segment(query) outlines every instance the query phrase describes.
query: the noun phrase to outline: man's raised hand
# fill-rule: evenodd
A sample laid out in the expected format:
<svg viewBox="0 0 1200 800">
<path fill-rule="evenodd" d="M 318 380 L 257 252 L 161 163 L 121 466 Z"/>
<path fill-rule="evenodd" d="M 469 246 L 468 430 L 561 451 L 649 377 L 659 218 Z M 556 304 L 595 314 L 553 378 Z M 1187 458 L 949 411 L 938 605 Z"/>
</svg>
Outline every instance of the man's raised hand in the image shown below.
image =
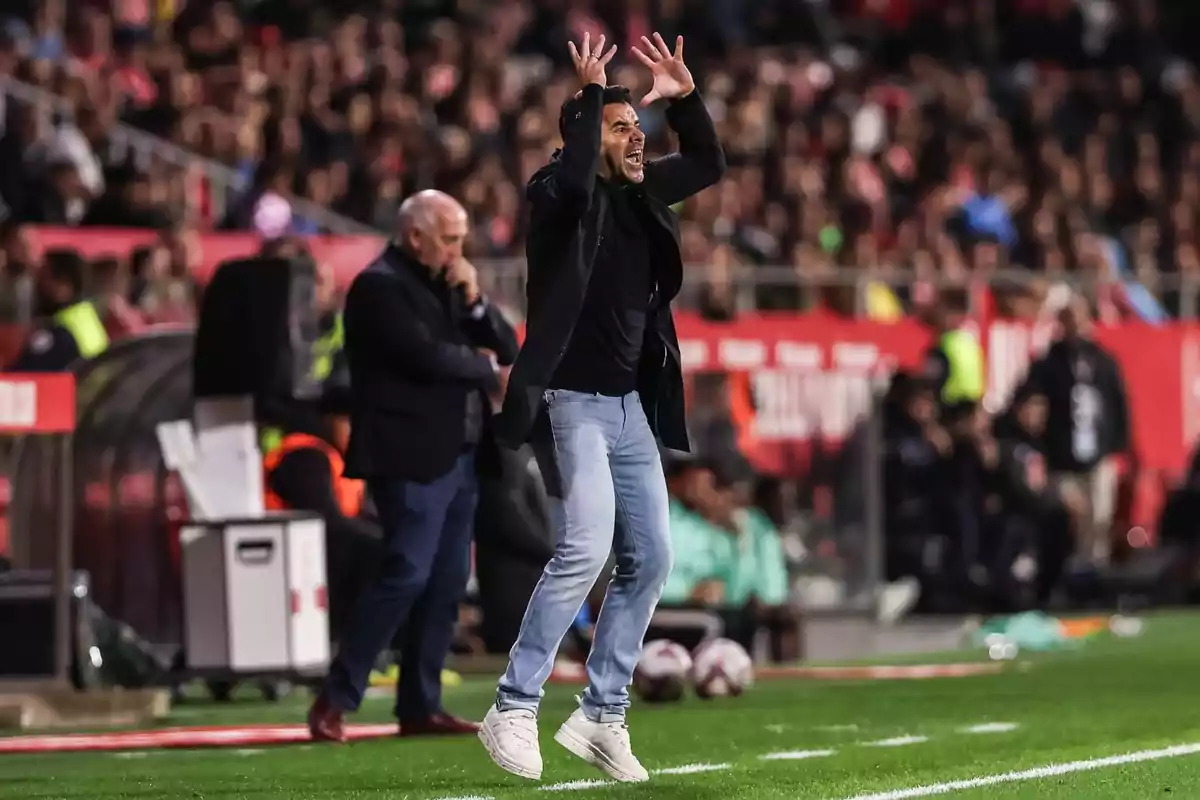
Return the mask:
<svg viewBox="0 0 1200 800">
<path fill-rule="evenodd" d="M 617 46 L 613 45 L 608 51 L 604 53 L 605 36 L 599 36 L 593 48 L 589 34 L 586 33 L 578 50 L 573 42 L 568 42 L 569 51 L 577 74 L 582 85 L 596 84 L 602 87 L 606 87 L 606 67 L 617 52 Z"/>
<path fill-rule="evenodd" d="M 644 48 L 632 47 L 632 51 L 637 58 L 650 69 L 653 79 L 653 85 L 651 89 L 641 101 L 641 106 L 647 106 L 660 99 L 676 99 L 688 96 L 695 88 L 695 81 L 683 61 L 683 36 L 677 36 L 674 53 L 670 52 L 665 42 L 659 33 L 653 33 L 653 42 L 647 37 L 640 37 Z"/>
</svg>

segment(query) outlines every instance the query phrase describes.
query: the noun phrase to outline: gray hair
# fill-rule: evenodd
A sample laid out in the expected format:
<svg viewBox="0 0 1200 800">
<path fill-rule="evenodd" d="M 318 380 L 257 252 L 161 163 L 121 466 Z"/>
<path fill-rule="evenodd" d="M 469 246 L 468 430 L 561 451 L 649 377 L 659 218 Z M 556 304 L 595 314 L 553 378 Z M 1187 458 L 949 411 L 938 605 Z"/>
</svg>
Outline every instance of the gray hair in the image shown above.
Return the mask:
<svg viewBox="0 0 1200 800">
<path fill-rule="evenodd" d="M 427 231 L 435 227 L 438 219 L 443 215 L 466 214 L 465 210 L 457 200 L 445 193 L 435 190 L 422 190 L 406 198 L 399 207 L 397 218 L 397 234 L 402 237 L 413 229 Z"/>
</svg>

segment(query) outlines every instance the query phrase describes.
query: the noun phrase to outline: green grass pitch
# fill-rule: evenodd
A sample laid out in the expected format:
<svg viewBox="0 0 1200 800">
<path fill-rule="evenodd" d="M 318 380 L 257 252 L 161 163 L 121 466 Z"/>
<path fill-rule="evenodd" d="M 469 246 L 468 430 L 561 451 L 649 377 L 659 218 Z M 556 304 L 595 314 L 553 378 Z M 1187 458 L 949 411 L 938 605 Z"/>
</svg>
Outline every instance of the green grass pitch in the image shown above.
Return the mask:
<svg viewBox="0 0 1200 800">
<path fill-rule="evenodd" d="M 1200 799 L 1200 720 L 1196 682 L 1200 679 L 1200 618 L 1180 614 L 1149 617 L 1143 636 L 1133 639 L 1097 638 L 1078 650 L 1019 658 L 1004 674 L 924 681 L 858 682 L 764 681 L 738 700 L 690 700 L 661 708 L 635 702 L 629 718 L 635 750 L 655 775 L 647 785 L 597 785 L 601 776 L 560 749 L 551 734 L 573 707 L 570 688 L 551 688 L 542 710 L 543 781 L 532 784 L 507 775 L 491 764 L 477 740 L 379 740 L 346 746 L 308 745 L 245 751 L 223 750 L 0 756 L 0 800 L 104 800 L 165 798 L 187 800 L 472 800 L 546 797 L 631 798 L 662 800 L 902 800 L 911 797 L 1131 800 L 1142 798 Z M 251 700 L 220 706 L 182 705 L 168 725 L 249 724 L 302 721 L 307 697 L 298 696 L 273 705 Z M 450 710 L 479 718 L 493 692 L 489 682 L 469 681 L 446 695 Z M 390 704 L 373 699 L 354 721 L 386 721 Z"/>
</svg>

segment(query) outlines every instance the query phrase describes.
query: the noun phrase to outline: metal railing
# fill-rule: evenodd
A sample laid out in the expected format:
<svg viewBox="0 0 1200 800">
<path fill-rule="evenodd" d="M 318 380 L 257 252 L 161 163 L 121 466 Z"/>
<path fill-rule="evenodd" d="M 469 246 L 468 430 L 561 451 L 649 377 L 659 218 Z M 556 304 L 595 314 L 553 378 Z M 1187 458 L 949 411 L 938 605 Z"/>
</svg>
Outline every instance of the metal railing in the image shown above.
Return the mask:
<svg viewBox="0 0 1200 800">
<path fill-rule="evenodd" d="M 784 292 L 796 303 L 770 302 L 771 310 L 804 312 L 816 299 L 828 306 L 832 294 L 841 312 L 867 317 L 871 285 L 883 286 L 910 297 L 963 286 L 963 282 L 941 275 L 918 278 L 914 273 L 896 270 L 883 273 L 846 266 L 813 275 L 791 266 L 756 265 L 733 268 L 726 277 L 734 311 L 744 314 L 762 309 L 764 300 L 778 301 Z M 1051 276 L 1022 269 L 1008 269 L 995 272 L 982 282 L 1001 292 L 1020 294 L 1060 284 L 1093 301 L 1115 283 L 1079 273 Z M 1164 304 L 1176 319 L 1196 319 L 1200 311 L 1200 275 L 1165 272 L 1155 276 L 1155 285 L 1148 288 L 1157 301 Z M 515 307 L 523 306 L 526 266 L 523 258 L 477 261 L 486 292 Z M 694 309 L 699 307 L 704 290 L 712 284 L 712 272 L 705 264 L 685 266 L 683 287 L 675 304 L 677 308 Z"/>
<path fill-rule="evenodd" d="M 221 217 L 228 199 L 249 188 L 249 182 L 244 175 L 224 164 L 201 156 L 127 124 L 118 122 L 109 130 L 111 154 L 121 158 L 131 156 L 133 165 L 140 171 L 147 171 L 156 160 L 183 170 L 194 169 L 200 171 L 212 186 L 216 217 Z M 306 200 L 294 197 L 290 202 L 293 212 L 311 221 L 334 235 L 382 235 L 380 231 Z M 6 96 L 19 102 L 51 109 L 68 117 L 74 117 L 75 105 L 67 98 L 7 76 L 0 76 L 0 89 Z"/>
</svg>

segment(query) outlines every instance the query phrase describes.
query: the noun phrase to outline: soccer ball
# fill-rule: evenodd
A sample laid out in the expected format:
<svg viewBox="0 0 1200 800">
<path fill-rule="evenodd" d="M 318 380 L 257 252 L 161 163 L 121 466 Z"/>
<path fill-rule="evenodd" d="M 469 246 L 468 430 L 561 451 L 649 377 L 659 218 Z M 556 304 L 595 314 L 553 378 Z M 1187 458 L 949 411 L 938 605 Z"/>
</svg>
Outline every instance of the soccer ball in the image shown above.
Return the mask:
<svg viewBox="0 0 1200 800">
<path fill-rule="evenodd" d="M 700 697 L 706 699 L 718 697 L 739 695 L 753 683 L 753 665 L 750 657 L 743 647 L 730 639 L 718 638 L 702 644 L 695 652 L 693 658 L 692 677 L 696 693 Z"/>
<path fill-rule="evenodd" d="M 692 667 L 692 660 L 686 648 L 672 641 L 663 639 L 653 641 L 645 645 L 634 675 L 634 690 L 643 701 L 654 703 L 678 702 L 683 696 L 687 680 Z"/>
</svg>

